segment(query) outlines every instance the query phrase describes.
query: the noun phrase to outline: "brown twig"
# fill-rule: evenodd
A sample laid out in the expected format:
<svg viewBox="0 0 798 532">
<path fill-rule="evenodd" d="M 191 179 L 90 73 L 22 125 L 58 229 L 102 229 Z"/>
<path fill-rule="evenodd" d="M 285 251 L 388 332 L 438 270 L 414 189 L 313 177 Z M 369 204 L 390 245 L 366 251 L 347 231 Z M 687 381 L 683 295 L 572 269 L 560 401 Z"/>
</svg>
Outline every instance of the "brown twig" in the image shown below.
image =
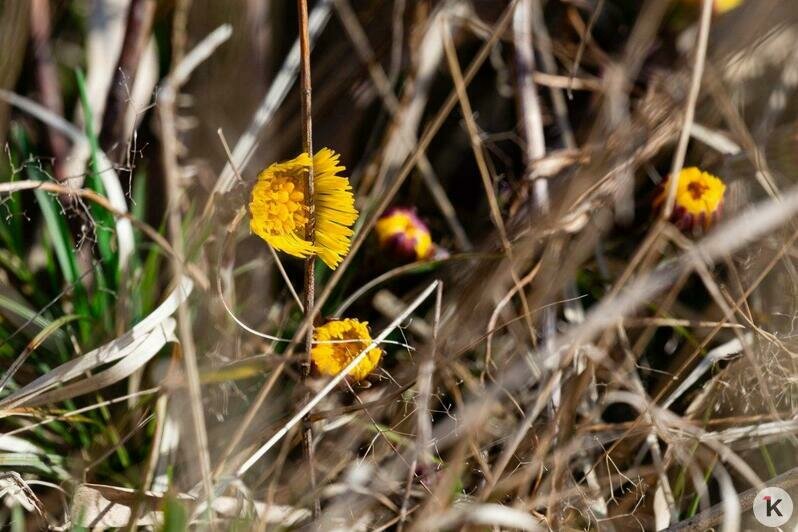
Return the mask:
<svg viewBox="0 0 798 532">
<path fill-rule="evenodd" d="M 51 32 L 51 14 L 49 0 L 32 0 L 30 11 L 30 21 L 31 41 L 35 66 L 35 76 L 40 95 L 40 100 L 45 107 L 59 117 L 63 116 L 63 104 L 61 98 L 61 92 L 57 69 L 54 61 L 50 42 Z M 54 159 L 53 171 L 56 180 L 62 181 L 66 178 L 63 163 L 68 151 L 68 142 L 64 135 L 52 127 L 46 126 L 46 136 L 49 147 Z"/>
<path fill-rule="evenodd" d="M 591 40 L 592 30 L 604 5 L 604 0 L 598 0 L 582 36 L 571 70 L 571 78 L 575 77 L 580 66 L 582 57 L 589 41 Z M 568 90 L 569 98 L 571 95 L 571 87 L 569 86 Z"/>
<path fill-rule="evenodd" d="M 301 107 L 302 148 L 311 158 L 311 164 L 308 169 L 305 188 L 305 204 L 308 210 L 308 220 L 305 227 L 305 239 L 312 243 L 315 239 L 314 180 L 312 130 L 312 109 L 311 102 L 312 90 L 307 0 L 297 0 L 299 24 Z M 303 383 L 310 375 L 314 325 L 315 267 L 316 256 L 312 255 L 305 260 L 304 283 L 304 309 L 306 309 L 306 326 L 305 342 L 307 358 L 301 373 Z M 307 415 L 303 420 L 303 445 L 310 473 L 311 488 L 313 492 L 314 508 L 314 517 L 318 518 L 321 512 L 320 499 L 316 489 L 316 481 L 314 460 L 312 422 Z M 305 400 L 311 398 L 308 390 Z"/>
<path fill-rule="evenodd" d="M 129 7 L 125 34 L 120 56 L 112 79 L 107 98 L 99 138 L 99 142 L 102 149 L 107 152 L 117 143 L 125 140 L 125 133 L 120 131 L 124 122 L 125 111 L 127 107 L 129 98 L 129 89 L 134 79 L 145 48 L 150 35 L 155 12 L 156 4 L 155 0 L 132 0 Z"/>
</svg>

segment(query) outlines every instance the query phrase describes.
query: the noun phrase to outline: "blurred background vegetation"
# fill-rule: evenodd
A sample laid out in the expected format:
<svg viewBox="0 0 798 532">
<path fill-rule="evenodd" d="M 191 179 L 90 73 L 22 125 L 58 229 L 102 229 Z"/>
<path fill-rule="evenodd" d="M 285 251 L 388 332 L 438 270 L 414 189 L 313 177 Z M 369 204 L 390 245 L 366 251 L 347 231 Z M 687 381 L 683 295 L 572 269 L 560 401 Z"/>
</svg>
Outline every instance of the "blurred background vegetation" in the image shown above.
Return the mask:
<svg viewBox="0 0 798 532">
<path fill-rule="evenodd" d="M 702 2 L 653 0 L 318 0 L 311 3 L 313 144 L 340 152 L 362 214 L 355 229 L 365 238 L 339 272 L 316 265 L 322 319 L 344 315 L 368 321 L 375 337 L 436 279 L 444 283 L 441 313 L 430 296 L 389 335 L 380 369 L 365 382 L 342 384 L 313 409 L 315 464 L 307 463 L 296 426 L 245 476 L 235 470 L 327 382 L 316 373 L 302 383 L 302 342 L 274 342 L 253 331 L 288 339 L 297 335 L 303 315 L 285 282 L 302 287 L 302 262 L 283 256 L 285 276 L 241 214 L 258 171 L 301 152 L 296 4 L 278 0 L 0 0 L 0 457 L 1 525 L 16 531 L 55 528 L 241 528 L 442 529 L 472 526 L 537 529 L 655 529 L 680 523 L 693 531 L 736 521 L 716 508 L 734 498 L 747 512 L 756 479 L 795 478 L 795 352 L 796 283 L 794 221 L 771 224 L 737 240 L 724 233 L 706 266 L 665 271 L 703 241 L 704 231 L 681 233 L 659 219 L 652 201 L 669 173 L 685 118 Z M 767 198 L 787 197 L 780 208 L 792 210 L 796 168 L 797 6 L 786 0 L 715 2 L 691 142 L 684 163 L 718 174 L 727 184 L 722 221 Z M 431 257 L 395 257 L 368 231 L 387 206 L 413 208 L 436 244 Z M 614 307 L 618 293 L 639 279 L 664 283 L 661 292 L 635 295 L 635 308 Z M 177 74 L 198 48 L 207 52 L 182 78 Z M 594 308 L 608 309 L 611 322 L 594 328 Z M 455 65 L 467 75 L 465 95 L 456 91 Z M 232 173 L 222 138 L 229 144 L 243 184 Z M 190 368 L 197 370 L 200 388 L 192 388 Z"/>
</svg>

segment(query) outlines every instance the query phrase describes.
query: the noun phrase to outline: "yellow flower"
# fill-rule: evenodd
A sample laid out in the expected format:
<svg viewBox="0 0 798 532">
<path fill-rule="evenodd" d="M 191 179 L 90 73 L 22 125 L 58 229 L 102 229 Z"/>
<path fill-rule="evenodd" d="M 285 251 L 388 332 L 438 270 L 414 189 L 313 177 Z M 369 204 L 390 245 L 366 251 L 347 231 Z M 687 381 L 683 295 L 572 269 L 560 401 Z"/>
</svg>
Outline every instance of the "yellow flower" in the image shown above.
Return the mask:
<svg viewBox="0 0 798 532">
<path fill-rule="evenodd" d="M 732 10 L 738 7 L 744 0 L 714 0 L 714 8 L 715 12 L 721 14 Z"/>
<path fill-rule="evenodd" d="M 434 249 L 429 229 L 418 217 L 413 209 L 397 207 L 385 212 L 376 223 L 375 229 L 380 246 L 399 258 L 411 260 L 422 260 L 428 258 L 433 253 Z"/>
<path fill-rule="evenodd" d="M 252 231 L 275 248 L 297 257 L 304 258 L 316 254 L 330 269 L 335 269 L 349 251 L 353 232 L 351 228 L 357 219 L 358 213 L 354 206 L 354 198 L 347 178 L 337 175 L 346 168 L 339 166 L 339 155 L 326 147 L 315 153 L 312 161 L 314 176 L 315 233 L 313 243 L 305 239 L 305 226 L 308 220 L 308 208 L 305 202 L 306 180 L 312 159 L 306 152 L 289 161 L 272 164 L 260 173 L 252 191 L 249 207 L 251 218 L 250 226 Z"/>
<path fill-rule="evenodd" d="M 722 180 L 715 176 L 694 167 L 685 168 L 679 173 L 674 208 L 670 219 L 676 226 L 683 230 L 697 228 L 707 229 L 720 215 L 722 208 L 726 187 Z M 669 186 L 666 181 L 654 202 L 655 207 L 662 205 L 666 200 Z"/>
<path fill-rule="evenodd" d="M 713 10 L 715 14 L 723 14 L 727 12 L 737 8 L 742 4 L 744 0 L 714 0 Z M 692 6 L 700 7 L 704 0 L 687 0 L 688 3 L 694 5 Z"/>
<path fill-rule="evenodd" d="M 371 343 L 372 339 L 369 332 L 367 322 L 361 322 L 355 319 L 344 319 L 332 321 L 315 328 L 314 333 L 315 344 L 311 351 L 311 358 L 321 374 L 335 376 L 341 371 L 364 349 Z M 374 370 L 378 364 L 382 355 L 382 350 L 374 346 L 360 361 L 349 374 L 351 378 L 357 381 L 361 380 Z M 355 340 L 348 342 L 341 342 L 341 340 Z"/>
</svg>

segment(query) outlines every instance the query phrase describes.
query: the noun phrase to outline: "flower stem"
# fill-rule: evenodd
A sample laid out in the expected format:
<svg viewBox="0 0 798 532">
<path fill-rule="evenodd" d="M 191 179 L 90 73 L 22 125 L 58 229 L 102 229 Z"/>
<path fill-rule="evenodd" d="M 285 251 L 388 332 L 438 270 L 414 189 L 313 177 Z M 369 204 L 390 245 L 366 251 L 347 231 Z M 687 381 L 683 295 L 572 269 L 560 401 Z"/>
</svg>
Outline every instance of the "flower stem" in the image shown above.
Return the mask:
<svg viewBox="0 0 798 532">
<path fill-rule="evenodd" d="M 299 27 L 300 57 L 301 113 L 302 143 L 303 152 L 307 153 L 313 160 L 312 127 L 311 100 L 312 95 L 308 14 L 307 0 L 297 0 Z M 301 373 L 303 383 L 308 378 L 311 368 L 311 354 L 314 325 L 314 310 L 315 277 L 314 273 L 315 255 L 311 255 L 305 262 L 304 289 L 304 302 L 305 318 L 308 324 L 305 341 L 307 359 Z M 320 501 L 316 488 L 316 482 L 314 460 L 312 424 L 309 416 L 304 416 L 303 421 L 303 446 L 310 473 L 311 489 L 314 495 L 314 517 L 318 518 L 320 514 Z M 308 211 L 308 219 L 305 229 L 305 239 L 310 242 L 314 242 L 315 222 L 314 195 L 314 170 L 312 162 L 308 170 L 305 192 L 305 201 Z"/>
</svg>

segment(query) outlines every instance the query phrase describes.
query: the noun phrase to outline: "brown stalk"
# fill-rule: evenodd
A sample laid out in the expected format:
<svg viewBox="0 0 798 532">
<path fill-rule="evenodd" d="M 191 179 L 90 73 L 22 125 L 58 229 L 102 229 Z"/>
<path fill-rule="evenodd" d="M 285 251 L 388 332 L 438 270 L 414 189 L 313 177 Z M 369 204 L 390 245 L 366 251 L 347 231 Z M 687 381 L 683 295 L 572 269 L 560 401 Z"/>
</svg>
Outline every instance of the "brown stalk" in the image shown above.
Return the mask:
<svg viewBox="0 0 798 532">
<path fill-rule="evenodd" d="M 128 12 L 126 30 L 120 55 L 108 93 L 99 138 L 100 147 L 108 154 L 114 144 L 125 140 L 125 133 L 121 131 L 129 98 L 129 87 L 131 87 L 148 40 L 150 35 L 155 12 L 156 4 L 154 0 L 132 0 Z"/>
<path fill-rule="evenodd" d="M 171 71 L 158 98 L 162 137 L 161 142 L 162 156 L 169 207 L 168 220 L 168 230 L 176 256 L 172 261 L 172 268 L 177 280 L 182 277 L 185 267 L 185 248 L 182 223 L 181 201 L 183 192 L 180 186 L 180 168 L 178 158 L 178 142 L 176 124 L 175 102 L 181 88 L 192 72 L 201 62 L 209 57 L 217 47 L 229 38 L 232 32 L 229 26 L 222 26 L 210 34 L 202 41 L 178 64 L 171 66 Z M 178 335 L 184 362 L 191 414 L 203 488 L 208 499 L 214 497 L 207 433 L 204 414 L 196 348 L 192 329 L 191 318 L 185 301 L 177 308 Z M 211 503 L 207 509 L 210 514 Z M 214 529 L 212 521 L 210 529 Z"/>
<path fill-rule="evenodd" d="M 50 41 L 51 33 L 51 14 L 49 0 L 32 0 L 30 12 L 30 24 L 31 38 L 35 67 L 35 76 L 41 103 L 58 117 L 63 117 L 63 104 L 61 98 L 61 90 L 56 66 L 54 62 Z M 63 181 L 65 177 L 63 162 L 68 150 L 68 143 L 66 137 L 54 128 L 46 126 L 46 135 L 51 154 L 54 158 L 53 172 L 56 180 Z"/>
<path fill-rule="evenodd" d="M 305 229 L 305 240 L 312 243 L 315 239 L 314 178 L 312 132 L 312 111 L 311 102 L 312 90 L 307 0 L 297 0 L 299 24 L 300 59 L 300 77 L 302 148 L 311 158 L 311 164 L 308 169 L 305 190 L 305 204 L 308 210 L 308 219 Z M 301 373 L 303 382 L 309 377 L 311 368 L 311 355 L 314 326 L 314 300 L 315 293 L 314 270 L 316 256 L 312 255 L 305 260 L 304 285 L 304 308 L 306 312 L 306 328 L 305 343 L 307 358 Z M 314 461 L 312 423 L 308 415 L 303 420 L 303 445 L 310 473 L 311 487 L 314 499 L 314 517 L 319 518 L 321 511 L 320 500 L 316 490 L 316 481 Z M 305 403 L 310 399 L 310 391 L 306 391 Z"/>
</svg>

